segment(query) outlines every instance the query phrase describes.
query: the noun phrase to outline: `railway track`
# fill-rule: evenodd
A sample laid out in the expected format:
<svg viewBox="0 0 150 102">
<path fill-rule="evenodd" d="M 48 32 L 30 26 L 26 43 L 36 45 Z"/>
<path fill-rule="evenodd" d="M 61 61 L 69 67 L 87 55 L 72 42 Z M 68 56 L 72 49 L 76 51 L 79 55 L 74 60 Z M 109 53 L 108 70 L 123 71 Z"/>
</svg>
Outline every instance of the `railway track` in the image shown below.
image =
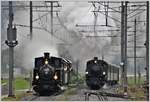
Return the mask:
<svg viewBox="0 0 150 102">
<path fill-rule="evenodd" d="M 28 100 L 33 101 L 35 100 L 40 97 L 38 96 L 33 96 Z"/>
<path fill-rule="evenodd" d="M 37 94 L 32 93 L 31 95 L 27 96 L 22 98 L 21 101 L 54 101 L 56 98 L 55 97 L 61 94 L 63 91 L 58 91 L 60 92 L 57 92 L 51 95 L 49 95 L 45 96 L 47 95 L 43 96 L 45 95 L 41 96 Z"/>
<path fill-rule="evenodd" d="M 89 101 L 91 96 L 92 95 L 98 96 L 97 97 L 98 101 L 108 101 L 108 98 L 105 96 L 98 94 L 95 92 L 93 93 L 89 92 L 85 94 L 85 101 Z"/>
<path fill-rule="evenodd" d="M 88 100 L 93 101 L 89 99 L 92 97 L 90 96 L 94 96 L 93 95 L 97 97 L 99 99 L 96 101 L 110 101 L 114 100 L 115 101 L 119 101 L 117 100 L 122 101 L 129 100 L 129 98 L 123 95 L 116 93 L 116 91 L 115 90 L 121 86 L 119 85 L 114 85 L 116 86 L 111 86 L 110 88 L 110 86 L 106 88 L 103 88 L 99 90 L 91 90 L 87 88 L 84 90 L 85 97 L 85 101 L 90 101 Z"/>
<path fill-rule="evenodd" d="M 31 95 L 26 97 L 25 97 L 20 100 L 23 101 L 54 101 L 55 99 L 56 98 L 52 98 L 55 96 L 41 96 L 35 95 Z"/>
<path fill-rule="evenodd" d="M 68 93 L 67 95 L 66 92 L 59 93 L 55 93 L 55 94 L 49 96 L 45 96 L 33 95 L 33 94 L 29 96 L 24 97 L 21 101 L 127 101 L 128 99 L 118 96 L 120 95 L 116 96 L 113 95 L 115 94 L 111 94 L 115 91 L 113 91 L 116 87 L 117 86 L 110 88 L 110 87 L 106 89 L 104 89 L 97 91 L 93 90 L 89 90 L 86 86 L 81 86 L 83 87 L 76 87 L 76 91 L 75 89 L 76 92 L 72 92 L 75 94 Z M 66 91 L 68 91 L 67 89 Z M 106 94 L 107 93 L 109 94 Z"/>
</svg>

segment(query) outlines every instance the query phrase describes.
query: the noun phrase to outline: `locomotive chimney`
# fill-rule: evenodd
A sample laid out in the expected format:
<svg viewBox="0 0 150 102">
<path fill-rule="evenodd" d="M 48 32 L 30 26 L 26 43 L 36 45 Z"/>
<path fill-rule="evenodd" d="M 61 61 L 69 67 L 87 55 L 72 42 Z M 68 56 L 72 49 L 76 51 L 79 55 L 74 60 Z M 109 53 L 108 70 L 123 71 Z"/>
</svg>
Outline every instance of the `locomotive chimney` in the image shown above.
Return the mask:
<svg viewBox="0 0 150 102">
<path fill-rule="evenodd" d="M 50 53 L 46 52 L 45 52 L 44 54 L 44 58 L 47 58 L 48 60 Z"/>
<path fill-rule="evenodd" d="M 98 60 L 98 57 L 94 57 L 94 60 Z"/>
</svg>

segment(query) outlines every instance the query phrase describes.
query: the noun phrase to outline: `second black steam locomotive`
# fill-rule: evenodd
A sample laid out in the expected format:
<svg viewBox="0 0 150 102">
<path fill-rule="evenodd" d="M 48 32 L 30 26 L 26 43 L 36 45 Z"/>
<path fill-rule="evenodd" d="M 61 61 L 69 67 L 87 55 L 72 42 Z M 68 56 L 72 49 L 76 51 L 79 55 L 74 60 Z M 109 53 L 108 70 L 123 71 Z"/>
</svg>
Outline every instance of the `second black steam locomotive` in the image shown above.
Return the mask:
<svg viewBox="0 0 150 102">
<path fill-rule="evenodd" d="M 86 83 L 89 88 L 94 90 L 98 90 L 98 89 L 102 88 L 102 85 L 103 87 L 105 83 L 107 83 L 111 85 L 117 84 L 117 83 L 119 80 L 119 67 L 109 64 L 103 60 L 99 60 L 98 57 L 94 57 L 94 59 L 88 61 L 86 67 Z"/>
<path fill-rule="evenodd" d="M 55 92 L 59 90 L 63 90 L 64 86 L 69 84 L 70 73 L 72 69 L 72 65 L 71 61 L 67 60 L 63 58 L 55 57 L 49 56 L 49 53 L 44 53 L 44 57 L 39 57 L 35 58 L 35 66 L 33 72 L 33 79 L 32 86 L 33 84 L 33 89 L 35 92 L 40 94 L 47 93 Z"/>
</svg>

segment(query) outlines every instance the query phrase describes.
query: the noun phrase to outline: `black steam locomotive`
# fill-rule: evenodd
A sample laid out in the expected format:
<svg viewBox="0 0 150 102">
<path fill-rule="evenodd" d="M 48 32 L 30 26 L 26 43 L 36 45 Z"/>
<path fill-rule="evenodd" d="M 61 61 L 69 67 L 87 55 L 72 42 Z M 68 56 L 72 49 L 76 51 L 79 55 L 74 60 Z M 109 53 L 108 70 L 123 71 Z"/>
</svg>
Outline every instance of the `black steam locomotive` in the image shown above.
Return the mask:
<svg viewBox="0 0 150 102">
<path fill-rule="evenodd" d="M 33 82 L 32 80 L 33 89 L 35 92 L 40 94 L 47 93 L 51 93 L 56 92 L 60 90 L 63 90 L 65 86 L 69 84 L 70 73 L 72 69 L 72 65 L 71 61 L 67 60 L 63 58 L 55 57 L 49 56 L 49 53 L 44 53 L 44 57 L 39 57 L 35 58 L 35 66 L 33 72 Z"/>
<path fill-rule="evenodd" d="M 117 84 L 117 83 L 119 80 L 119 68 L 115 66 L 110 65 L 106 62 L 103 60 L 98 60 L 98 57 L 94 57 L 94 59 L 88 61 L 86 67 L 86 83 L 89 88 L 95 90 L 97 90 L 103 87 L 105 83 L 107 83 L 112 85 Z"/>
</svg>

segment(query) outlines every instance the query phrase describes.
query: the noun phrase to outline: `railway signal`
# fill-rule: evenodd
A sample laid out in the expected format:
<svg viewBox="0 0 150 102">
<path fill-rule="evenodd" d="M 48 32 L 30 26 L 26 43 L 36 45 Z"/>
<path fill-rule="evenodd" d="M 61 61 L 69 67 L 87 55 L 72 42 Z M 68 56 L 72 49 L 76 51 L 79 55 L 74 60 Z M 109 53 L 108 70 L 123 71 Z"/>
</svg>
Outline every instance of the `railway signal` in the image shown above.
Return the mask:
<svg viewBox="0 0 150 102">
<path fill-rule="evenodd" d="M 9 47 L 9 90 L 8 97 L 14 97 L 15 96 L 14 93 L 13 81 L 14 79 L 14 72 L 13 74 L 14 70 L 14 48 L 18 43 L 17 39 L 16 41 L 17 35 L 17 30 L 15 26 L 13 28 L 13 23 L 12 25 L 13 21 L 13 14 L 12 1 L 9 1 L 9 22 L 7 30 L 7 40 L 5 42 Z"/>
</svg>

